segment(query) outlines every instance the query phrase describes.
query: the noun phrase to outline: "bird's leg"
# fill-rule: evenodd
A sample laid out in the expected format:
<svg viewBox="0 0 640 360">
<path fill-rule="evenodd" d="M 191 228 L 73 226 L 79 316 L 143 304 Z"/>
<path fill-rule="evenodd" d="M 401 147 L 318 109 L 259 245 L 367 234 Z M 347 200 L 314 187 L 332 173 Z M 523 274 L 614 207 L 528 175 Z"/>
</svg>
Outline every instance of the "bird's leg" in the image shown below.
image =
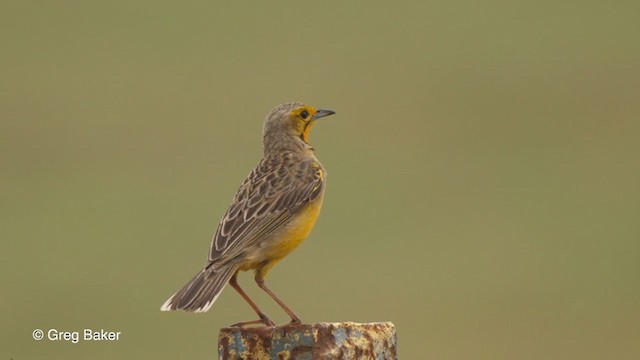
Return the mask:
<svg viewBox="0 0 640 360">
<path fill-rule="evenodd" d="M 261 323 L 269 327 L 275 326 L 275 324 L 252 300 L 244 291 L 238 284 L 237 279 L 238 272 L 237 270 L 229 281 L 229 284 L 245 299 L 261 319 L 258 320 L 239 322 L 230 326 L 235 327 L 241 327 L 246 325 L 257 324 Z"/>
<path fill-rule="evenodd" d="M 301 324 L 302 322 L 300 318 L 281 300 L 266 286 L 265 279 L 265 273 L 259 270 L 255 273 L 255 280 L 258 286 L 268 294 L 272 299 L 276 301 L 281 308 L 291 317 L 291 324 Z"/>
</svg>

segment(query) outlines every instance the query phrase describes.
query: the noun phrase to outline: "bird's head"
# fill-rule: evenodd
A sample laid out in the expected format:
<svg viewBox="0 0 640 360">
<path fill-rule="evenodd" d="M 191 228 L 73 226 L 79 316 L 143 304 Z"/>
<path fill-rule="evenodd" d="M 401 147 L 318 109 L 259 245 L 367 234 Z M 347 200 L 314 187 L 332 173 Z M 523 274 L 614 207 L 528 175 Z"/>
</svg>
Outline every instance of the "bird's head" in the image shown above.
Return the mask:
<svg viewBox="0 0 640 360">
<path fill-rule="evenodd" d="M 292 102 L 279 105 L 272 110 L 268 115 L 264 123 L 263 138 L 265 152 L 273 148 L 287 147 L 290 146 L 309 147 L 308 138 L 311 129 L 317 120 L 323 117 L 331 115 L 336 112 L 329 110 L 317 109 L 312 106 L 297 102 Z"/>
</svg>

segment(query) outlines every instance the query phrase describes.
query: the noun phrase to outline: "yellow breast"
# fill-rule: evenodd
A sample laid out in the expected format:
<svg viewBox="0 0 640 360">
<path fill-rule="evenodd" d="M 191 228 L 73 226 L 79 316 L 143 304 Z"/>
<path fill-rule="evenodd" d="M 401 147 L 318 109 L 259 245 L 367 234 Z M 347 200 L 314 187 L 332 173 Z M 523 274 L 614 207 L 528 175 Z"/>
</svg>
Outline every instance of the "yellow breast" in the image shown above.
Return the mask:
<svg viewBox="0 0 640 360">
<path fill-rule="evenodd" d="M 320 196 L 300 211 L 284 225 L 282 229 L 274 234 L 263 242 L 260 246 L 252 251 L 245 254 L 246 256 L 245 260 L 239 269 L 245 271 L 255 269 L 267 273 L 271 267 L 294 250 L 297 246 L 305 240 L 313 228 L 321 210 L 323 199 L 323 193 Z"/>
<path fill-rule="evenodd" d="M 323 201 L 323 194 L 310 203 L 290 220 L 278 237 L 280 239 L 273 239 L 273 243 L 266 250 L 267 257 L 272 260 L 277 261 L 283 258 L 296 248 L 300 243 L 306 239 L 313 228 L 320 213 Z"/>
</svg>

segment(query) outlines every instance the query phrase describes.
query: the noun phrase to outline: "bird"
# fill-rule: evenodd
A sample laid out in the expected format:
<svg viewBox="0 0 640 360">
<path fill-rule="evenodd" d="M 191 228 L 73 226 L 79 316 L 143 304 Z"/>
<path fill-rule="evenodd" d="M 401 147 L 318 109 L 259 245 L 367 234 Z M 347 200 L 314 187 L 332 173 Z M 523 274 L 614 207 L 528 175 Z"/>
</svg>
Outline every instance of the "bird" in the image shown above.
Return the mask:
<svg viewBox="0 0 640 360">
<path fill-rule="evenodd" d="M 208 312 L 228 282 L 256 313 L 260 319 L 235 323 L 230 326 L 263 325 L 271 328 L 276 324 L 266 315 L 238 284 L 238 274 L 242 271 L 253 271 L 256 284 L 274 300 L 291 318 L 291 324 L 302 324 L 301 318 L 279 298 L 267 285 L 265 279 L 272 267 L 289 254 L 306 239 L 314 226 L 322 208 L 327 175 L 325 168 L 315 155 L 315 149 L 309 144 L 309 134 L 318 119 L 335 114 L 332 110 L 321 109 L 299 102 L 288 102 L 277 106 L 270 111 L 264 121 L 263 132 L 262 158 L 242 183 L 219 223 L 211 242 L 209 254 L 204 266 L 191 280 L 167 300 L 161 307 L 162 311 L 182 310 L 197 313 Z"/>
</svg>

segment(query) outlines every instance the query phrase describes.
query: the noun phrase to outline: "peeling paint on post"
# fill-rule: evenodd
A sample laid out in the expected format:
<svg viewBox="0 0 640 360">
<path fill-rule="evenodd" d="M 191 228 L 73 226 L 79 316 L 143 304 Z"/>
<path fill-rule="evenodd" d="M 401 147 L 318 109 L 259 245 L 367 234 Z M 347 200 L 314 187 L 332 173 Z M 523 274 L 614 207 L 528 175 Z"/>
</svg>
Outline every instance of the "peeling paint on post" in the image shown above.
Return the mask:
<svg viewBox="0 0 640 360">
<path fill-rule="evenodd" d="M 274 359 L 279 360 L 345 359 L 359 359 L 390 360 L 397 359 L 397 343 L 395 327 L 393 323 L 389 322 L 360 324 L 351 322 L 342 323 L 322 323 L 291 325 L 285 325 L 272 328 L 263 327 L 247 328 L 224 328 L 220 330 L 218 348 L 219 360 L 253 359 L 260 360 Z"/>
</svg>

